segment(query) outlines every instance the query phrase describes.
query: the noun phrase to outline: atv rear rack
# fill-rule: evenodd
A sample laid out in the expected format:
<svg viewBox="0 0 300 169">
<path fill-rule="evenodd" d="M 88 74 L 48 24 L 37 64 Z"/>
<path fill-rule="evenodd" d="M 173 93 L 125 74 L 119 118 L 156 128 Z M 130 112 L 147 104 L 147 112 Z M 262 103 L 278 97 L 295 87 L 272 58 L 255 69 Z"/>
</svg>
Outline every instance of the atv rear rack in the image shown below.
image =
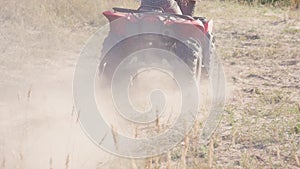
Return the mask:
<svg viewBox="0 0 300 169">
<path fill-rule="evenodd" d="M 128 13 L 155 13 L 157 15 L 166 16 L 170 17 L 173 16 L 178 17 L 183 19 L 192 21 L 195 20 L 205 21 L 207 19 L 204 17 L 194 17 L 187 15 L 183 15 L 175 14 L 165 13 L 163 9 L 157 7 L 147 6 L 141 6 L 140 8 L 136 10 L 134 9 L 121 8 L 117 7 L 111 8 L 115 11 L 113 12 Z M 155 9 L 153 10 L 142 10 L 142 8 Z"/>
</svg>

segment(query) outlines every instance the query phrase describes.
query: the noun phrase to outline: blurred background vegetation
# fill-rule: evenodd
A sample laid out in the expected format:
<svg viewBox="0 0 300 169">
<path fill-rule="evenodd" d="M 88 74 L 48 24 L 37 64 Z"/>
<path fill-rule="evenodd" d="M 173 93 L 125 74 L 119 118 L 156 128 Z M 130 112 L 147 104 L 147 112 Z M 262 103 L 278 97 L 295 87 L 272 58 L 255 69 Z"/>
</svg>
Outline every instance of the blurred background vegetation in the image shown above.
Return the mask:
<svg viewBox="0 0 300 169">
<path fill-rule="evenodd" d="M 85 25 L 98 26 L 104 23 L 105 19 L 103 17 L 101 13 L 105 10 L 109 10 L 114 6 L 130 8 L 137 8 L 140 2 L 136 0 L 111 0 L 107 1 L 101 0 L 34 0 L 1 0 L 0 13 L 0 21 L 3 20 L 12 22 L 17 23 L 21 25 L 26 25 L 35 26 L 39 27 L 43 25 L 53 25 L 72 26 Z M 223 1 L 227 1 L 253 7 L 260 6 L 266 6 L 284 9 L 285 10 L 294 9 L 299 7 L 299 0 L 220 0 Z M 200 6 L 201 2 L 197 4 Z"/>
</svg>

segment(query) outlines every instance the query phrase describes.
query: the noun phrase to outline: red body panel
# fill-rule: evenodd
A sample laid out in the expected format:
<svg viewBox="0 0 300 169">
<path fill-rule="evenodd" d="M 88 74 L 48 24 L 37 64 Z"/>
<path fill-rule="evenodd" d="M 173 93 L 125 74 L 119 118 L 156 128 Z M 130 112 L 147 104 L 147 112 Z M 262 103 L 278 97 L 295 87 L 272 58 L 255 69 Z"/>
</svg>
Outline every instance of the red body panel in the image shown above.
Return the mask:
<svg viewBox="0 0 300 169">
<path fill-rule="evenodd" d="M 201 22 L 200 20 L 196 20 L 176 19 L 161 19 L 159 15 L 145 15 L 137 18 L 136 14 L 128 13 L 123 13 L 110 11 L 106 11 L 102 13 L 109 21 L 111 23 L 113 22 L 111 25 L 111 31 L 116 34 L 121 35 L 124 33 L 124 29 L 123 29 L 126 23 L 131 22 L 136 22 L 140 19 L 152 23 L 159 22 L 163 22 L 167 26 L 172 26 L 176 25 L 176 33 L 180 35 L 188 37 L 192 37 L 193 35 L 192 28 L 195 29 L 195 27 L 200 30 L 205 34 L 212 31 L 212 21 Z M 114 21 L 118 20 L 118 22 L 114 22 Z"/>
</svg>

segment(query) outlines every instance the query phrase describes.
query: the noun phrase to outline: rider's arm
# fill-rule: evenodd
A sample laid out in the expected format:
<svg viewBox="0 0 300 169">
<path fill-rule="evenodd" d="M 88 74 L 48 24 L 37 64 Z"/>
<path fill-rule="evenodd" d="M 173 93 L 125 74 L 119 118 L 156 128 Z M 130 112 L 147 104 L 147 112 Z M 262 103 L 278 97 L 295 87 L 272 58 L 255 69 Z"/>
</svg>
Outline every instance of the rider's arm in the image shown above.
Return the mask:
<svg viewBox="0 0 300 169">
<path fill-rule="evenodd" d="M 188 15 L 192 16 L 194 13 L 196 2 L 196 0 L 176 0 L 179 5 L 181 10 L 184 15 Z"/>
</svg>

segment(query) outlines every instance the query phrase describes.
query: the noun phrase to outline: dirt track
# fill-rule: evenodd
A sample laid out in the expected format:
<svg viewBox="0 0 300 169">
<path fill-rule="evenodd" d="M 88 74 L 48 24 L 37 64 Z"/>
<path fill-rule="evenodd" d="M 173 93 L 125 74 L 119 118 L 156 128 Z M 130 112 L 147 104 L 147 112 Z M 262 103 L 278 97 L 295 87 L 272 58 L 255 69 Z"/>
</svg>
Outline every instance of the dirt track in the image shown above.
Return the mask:
<svg viewBox="0 0 300 169">
<path fill-rule="evenodd" d="M 204 1 L 199 9 L 200 13 L 214 19 L 217 49 L 224 65 L 229 87 L 232 91 L 228 98 L 225 116 L 215 136 L 215 152 L 213 165 L 228 168 L 278 167 L 297 168 L 296 156 L 300 157 L 299 133 L 294 129 L 300 121 L 299 109 L 297 105 L 300 101 L 300 45 L 300 25 L 299 14 L 292 13 L 294 17 L 289 17 L 290 13 L 282 10 L 257 7 L 240 6 L 236 4 L 211 2 Z M 72 86 L 73 73 L 78 56 L 85 42 L 98 27 L 88 25 L 76 27 L 55 26 L 51 25 L 36 27 L 1 18 L 0 31 L 0 80 L 0 136 L 0 168 L 96 168 L 101 166 L 103 162 L 112 157 L 101 150 L 97 149 L 83 133 L 77 121 L 76 114 L 73 109 Z M 202 166 L 207 166 L 207 151 L 204 147 L 201 158 L 196 158 Z"/>
</svg>

